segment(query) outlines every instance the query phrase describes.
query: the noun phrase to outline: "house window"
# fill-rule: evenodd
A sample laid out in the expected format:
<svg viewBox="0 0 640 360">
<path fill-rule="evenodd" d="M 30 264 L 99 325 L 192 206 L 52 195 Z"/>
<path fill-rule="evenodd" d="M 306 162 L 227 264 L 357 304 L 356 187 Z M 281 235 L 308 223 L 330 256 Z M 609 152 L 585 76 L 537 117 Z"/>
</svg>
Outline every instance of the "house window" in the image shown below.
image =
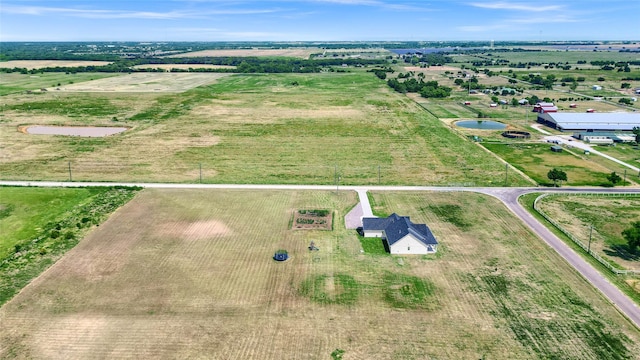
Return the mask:
<svg viewBox="0 0 640 360">
<path fill-rule="evenodd" d="M 409 245 L 407 250 L 410 251 L 410 247 Z"/>
</svg>

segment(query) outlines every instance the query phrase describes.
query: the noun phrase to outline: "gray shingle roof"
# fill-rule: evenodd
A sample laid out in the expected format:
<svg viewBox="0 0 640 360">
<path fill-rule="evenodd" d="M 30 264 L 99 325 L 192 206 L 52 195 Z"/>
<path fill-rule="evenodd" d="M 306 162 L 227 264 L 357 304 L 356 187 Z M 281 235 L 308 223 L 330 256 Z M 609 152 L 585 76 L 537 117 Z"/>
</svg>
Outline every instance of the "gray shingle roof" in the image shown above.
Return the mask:
<svg viewBox="0 0 640 360">
<path fill-rule="evenodd" d="M 390 246 L 407 235 L 407 234 L 411 234 L 418 240 L 426 245 L 434 245 L 438 244 L 430 229 L 424 224 L 413 224 L 408 216 L 400 216 L 395 213 L 386 218 L 363 218 L 363 230 L 384 230 L 385 232 L 387 242 Z"/>
</svg>

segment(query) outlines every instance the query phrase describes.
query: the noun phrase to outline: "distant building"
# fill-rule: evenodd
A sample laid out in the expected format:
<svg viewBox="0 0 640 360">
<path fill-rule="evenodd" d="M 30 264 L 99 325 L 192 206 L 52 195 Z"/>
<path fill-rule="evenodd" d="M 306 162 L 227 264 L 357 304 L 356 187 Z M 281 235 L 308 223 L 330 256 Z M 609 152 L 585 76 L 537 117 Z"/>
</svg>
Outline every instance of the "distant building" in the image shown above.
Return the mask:
<svg viewBox="0 0 640 360">
<path fill-rule="evenodd" d="M 595 132 L 592 131 L 588 132 L 575 132 L 573 135 L 574 138 L 584 141 L 588 143 L 605 143 L 609 144 L 614 143 L 622 143 L 631 142 L 635 141 L 635 134 L 631 133 L 607 132 Z"/>
<path fill-rule="evenodd" d="M 551 146 L 550 150 L 553 152 L 562 152 L 563 150 L 564 149 L 560 146 L 558 145 L 554 145 L 552 146 Z"/>
<path fill-rule="evenodd" d="M 602 86 L 598 85 L 593 85 L 592 88 L 592 90 L 598 91 L 602 90 Z"/>
<path fill-rule="evenodd" d="M 540 102 L 536 104 L 532 110 L 532 112 L 543 113 L 549 113 L 558 112 L 558 108 L 552 103 Z"/>
<path fill-rule="evenodd" d="M 629 113 L 620 112 L 616 113 L 539 113 L 537 121 L 550 127 L 562 131 L 630 131 L 635 127 L 640 126 L 640 113 Z"/>
</svg>

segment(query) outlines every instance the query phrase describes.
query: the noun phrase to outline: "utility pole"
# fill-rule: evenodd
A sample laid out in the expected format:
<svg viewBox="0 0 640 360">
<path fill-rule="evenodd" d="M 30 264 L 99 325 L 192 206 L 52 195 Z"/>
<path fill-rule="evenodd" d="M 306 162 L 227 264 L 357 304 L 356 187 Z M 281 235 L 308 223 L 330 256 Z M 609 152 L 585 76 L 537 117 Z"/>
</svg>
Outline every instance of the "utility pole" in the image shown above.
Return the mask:
<svg viewBox="0 0 640 360">
<path fill-rule="evenodd" d="M 592 236 L 593 225 L 590 225 L 589 239 L 588 248 L 588 253 L 591 254 L 590 249 L 591 244 Z"/>
<path fill-rule="evenodd" d="M 378 167 L 378 183 L 380 186 L 381 180 L 381 175 L 380 164 Z"/>
<path fill-rule="evenodd" d="M 72 179 L 72 174 L 71 163 L 69 160 L 68 164 L 69 180 L 71 183 Z"/>
<path fill-rule="evenodd" d="M 199 163 L 199 178 L 201 184 L 202 182 L 202 165 L 203 164 Z"/>
<path fill-rule="evenodd" d="M 336 184 L 336 191 L 339 192 L 339 181 L 340 183 L 341 178 L 342 177 L 338 176 Z"/>
<path fill-rule="evenodd" d="M 507 186 L 508 182 L 508 163 L 505 163 L 505 186 Z"/>
<path fill-rule="evenodd" d="M 628 170 L 624 169 L 624 175 L 623 182 L 623 186 L 626 186 L 626 177 L 627 171 Z"/>
</svg>

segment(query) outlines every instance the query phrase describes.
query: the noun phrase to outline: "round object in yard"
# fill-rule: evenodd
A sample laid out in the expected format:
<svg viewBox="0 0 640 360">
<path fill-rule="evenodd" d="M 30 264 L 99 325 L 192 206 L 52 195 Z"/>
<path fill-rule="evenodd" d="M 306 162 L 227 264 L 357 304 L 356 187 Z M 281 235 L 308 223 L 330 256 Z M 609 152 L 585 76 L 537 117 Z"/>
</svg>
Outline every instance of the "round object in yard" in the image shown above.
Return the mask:
<svg viewBox="0 0 640 360">
<path fill-rule="evenodd" d="M 280 250 L 276 251 L 273 257 L 274 260 L 279 261 L 285 261 L 289 258 L 286 250 Z"/>
</svg>

